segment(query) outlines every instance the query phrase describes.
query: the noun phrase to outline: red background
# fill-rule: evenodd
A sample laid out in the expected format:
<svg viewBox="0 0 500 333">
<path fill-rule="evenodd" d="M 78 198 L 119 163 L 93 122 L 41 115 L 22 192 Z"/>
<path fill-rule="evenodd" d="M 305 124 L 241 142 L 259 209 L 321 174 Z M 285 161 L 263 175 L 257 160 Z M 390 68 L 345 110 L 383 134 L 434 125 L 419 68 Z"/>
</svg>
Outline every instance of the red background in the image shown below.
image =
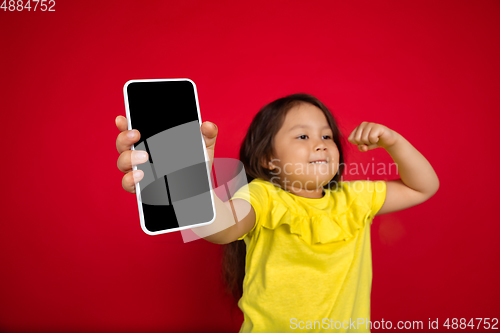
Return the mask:
<svg viewBox="0 0 500 333">
<path fill-rule="evenodd" d="M 148 78 L 190 78 L 197 84 L 202 117 L 219 125 L 215 157 L 237 157 L 239 146 L 251 119 L 263 105 L 287 94 L 302 92 L 313 94 L 326 104 L 337 118 L 346 137 L 363 121 L 378 122 L 402 134 L 429 160 L 440 178 L 440 191 L 427 202 L 406 210 L 376 217 L 372 227 L 373 270 L 372 321 L 422 320 L 425 325 L 438 317 L 440 325 L 448 318 L 499 317 L 500 310 L 498 216 L 498 121 L 500 78 L 500 3 L 496 1 L 256 1 L 249 3 L 230 1 L 56 1 L 55 12 L 0 12 L 0 60 L 1 136 L 4 142 L 1 171 L 4 186 L 0 232 L 0 332 L 193 332 L 237 332 L 243 319 L 240 311 L 231 319 L 229 297 L 224 297 L 219 277 L 221 246 L 200 240 L 184 244 L 179 232 L 148 237 L 140 228 L 136 196 L 123 190 L 117 163 L 115 116 L 125 114 L 122 88 L 126 80 Z M 393 162 L 383 149 L 362 153 L 349 143 L 346 162 Z M 397 179 L 362 175 L 350 179 Z"/>
</svg>

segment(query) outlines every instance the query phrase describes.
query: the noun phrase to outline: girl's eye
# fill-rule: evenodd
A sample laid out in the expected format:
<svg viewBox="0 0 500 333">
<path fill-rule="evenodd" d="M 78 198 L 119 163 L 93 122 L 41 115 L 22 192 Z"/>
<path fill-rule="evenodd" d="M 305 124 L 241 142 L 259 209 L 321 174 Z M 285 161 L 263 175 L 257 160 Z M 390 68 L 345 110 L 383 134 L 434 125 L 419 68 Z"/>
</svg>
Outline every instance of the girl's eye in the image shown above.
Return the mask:
<svg viewBox="0 0 500 333">
<path fill-rule="evenodd" d="M 307 135 L 302 135 L 296 138 L 304 139 L 308 137 Z M 324 135 L 323 138 L 328 139 L 332 139 L 331 136 L 327 135 Z"/>
</svg>

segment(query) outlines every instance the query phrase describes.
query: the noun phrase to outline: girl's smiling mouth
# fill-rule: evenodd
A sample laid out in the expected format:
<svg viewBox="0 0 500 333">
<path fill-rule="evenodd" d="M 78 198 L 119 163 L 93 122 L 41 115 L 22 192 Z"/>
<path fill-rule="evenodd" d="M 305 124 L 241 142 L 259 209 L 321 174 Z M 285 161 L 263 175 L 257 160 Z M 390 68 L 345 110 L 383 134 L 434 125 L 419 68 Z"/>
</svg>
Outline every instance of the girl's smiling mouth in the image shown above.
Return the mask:
<svg viewBox="0 0 500 333">
<path fill-rule="evenodd" d="M 311 164 L 319 164 L 324 163 L 324 164 L 328 163 L 328 160 L 326 159 L 317 159 L 319 160 L 315 160 L 308 163 Z"/>
</svg>

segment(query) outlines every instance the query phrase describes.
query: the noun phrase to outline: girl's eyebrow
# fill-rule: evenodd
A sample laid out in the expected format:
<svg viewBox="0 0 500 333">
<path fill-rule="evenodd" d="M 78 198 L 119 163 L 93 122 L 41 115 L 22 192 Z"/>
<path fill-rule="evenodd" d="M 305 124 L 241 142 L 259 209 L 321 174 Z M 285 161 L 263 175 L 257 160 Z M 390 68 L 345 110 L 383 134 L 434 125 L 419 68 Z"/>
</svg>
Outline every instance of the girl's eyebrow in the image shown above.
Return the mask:
<svg viewBox="0 0 500 333">
<path fill-rule="evenodd" d="M 288 131 L 291 131 L 297 128 L 310 128 L 310 126 L 299 124 L 294 126 Z M 327 125 L 321 128 L 322 129 L 330 129 L 330 126 Z"/>
</svg>

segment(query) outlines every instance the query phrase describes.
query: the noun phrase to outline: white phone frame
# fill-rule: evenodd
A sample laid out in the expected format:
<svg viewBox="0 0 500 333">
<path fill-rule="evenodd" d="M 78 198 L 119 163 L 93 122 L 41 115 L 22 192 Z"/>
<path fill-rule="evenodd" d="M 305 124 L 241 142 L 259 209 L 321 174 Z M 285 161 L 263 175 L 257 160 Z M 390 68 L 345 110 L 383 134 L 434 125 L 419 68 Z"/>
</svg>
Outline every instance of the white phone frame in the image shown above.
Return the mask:
<svg viewBox="0 0 500 333">
<path fill-rule="evenodd" d="M 184 227 L 175 228 L 153 232 L 149 231 L 146 227 L 142 205 L 140 185 L 140 180 L 136 185 L 136 194 L 141 226 L 142 230 L 149 235 L 158 235 L 202 226 L 209 225 L 215 221 L 216 217 L 216 212 L 214 200 L 214 193 L 212 185 L 210 171 L 207 166 L 207 175 L 210 189 L 213 212 L 213 218 L 211 221 Z M 132 130 L 128 98 L 127 88 L 129 84 L 137 82 L 154 82 L 177 81 L 187 81 L 192 83 L 195 97 L 199 124 L 201 128 L 201 117 L 196 84 L 191 79 L 185 78 L 171 78 L 169 79 L 135 79 L 127 81 L 124 86 L 123 89 L 128 126 L 128 130 Z M 209 161 L 203 136 L 200 130 L 200 138 L 202 143 L 205 161 Z M 137 171 L 137 166 L 133 166 L 133 171 Z M 130 150 L 135 150 L 134 144 L 132 145 Z"/>
</svg>

